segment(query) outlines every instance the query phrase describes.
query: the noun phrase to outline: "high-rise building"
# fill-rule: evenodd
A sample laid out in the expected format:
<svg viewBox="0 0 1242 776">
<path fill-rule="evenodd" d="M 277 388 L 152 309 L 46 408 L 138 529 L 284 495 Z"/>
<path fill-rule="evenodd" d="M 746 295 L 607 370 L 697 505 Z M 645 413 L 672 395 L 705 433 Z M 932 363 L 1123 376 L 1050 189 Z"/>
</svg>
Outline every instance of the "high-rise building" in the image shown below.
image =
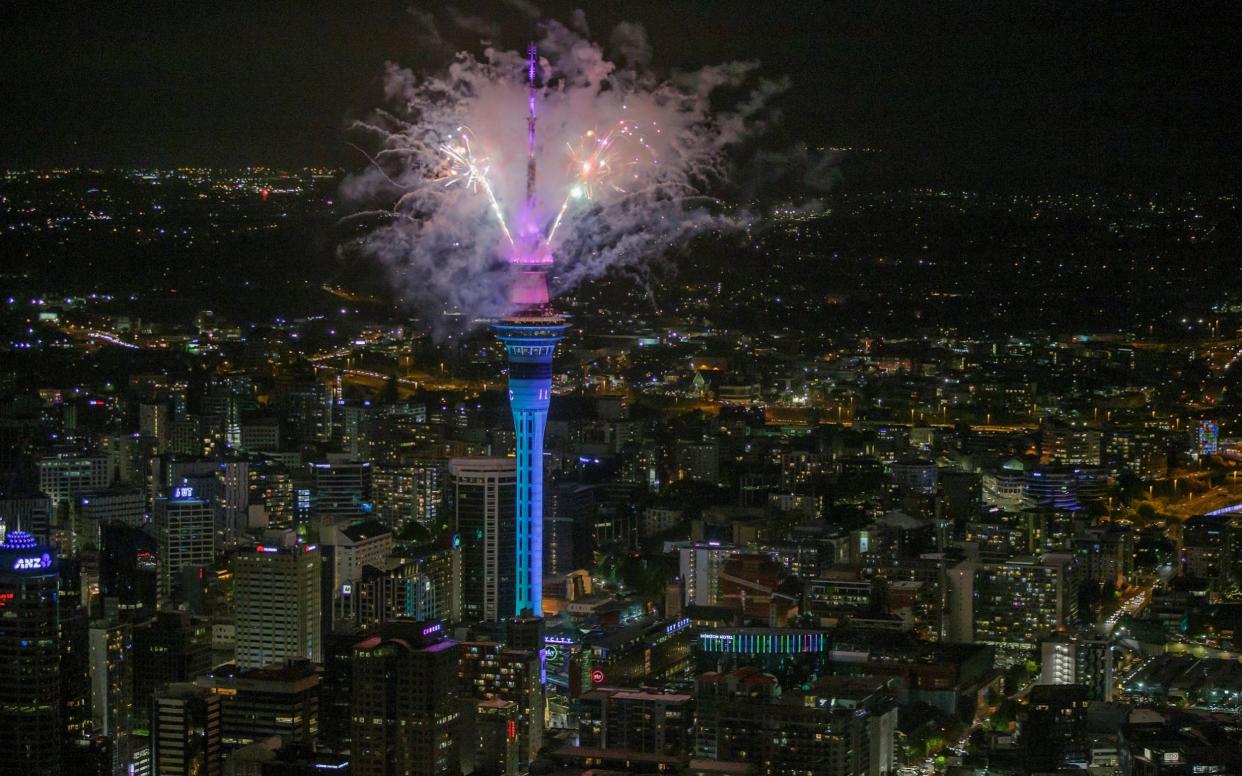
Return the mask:
<svg viewBox="0 0 1242 776">
<path fill-rule="evenodd" d="M 1071 547 L 1079 562 L 1083 583 L 1099 585 L 1108 585 L 1116 589 L 1122 587 L 1134 568 L 1134 536 L 1128 526 L 1111 523 L 1084 529 L 1072 539 Z"/>
<path fill-rule="evenodd" d="M 977 518 L 982 506 L 982 477 L 977 473 L 953 470 L 946 470 L 939 473 L 937 485 L 938 505 L 938 515 L 943 519 L 959 524 Z"/>
<path fill-rule="evenodd" d="M 476 702 L 474 712 L 476 745 L 473 755 L 473 773 L 483 776 L 516 776 L 519 772 L 519 751 L 517 725 L 518 713 L 517 704 L 511 701 L 495 699 Z"/>
<path fill-rule="evenodd" d="M 308 382 L 288 387 L 281 398 L 280 402 L 295 431 L 297 438 L 304 442 L 318 441 L 323 442 L 330 441 L 332 434 L 332 387 L 315 382 Z"/>
<path fill-rule="evenodd" d="M 467 725 L 475 721 L 467 716 L 476 710 L 477 701 L 499 699 L 513 702 L 517 705 L 518 766 L 525 767 L 542 746 L 544 717 L 544 695 L 541 680 L 542 665 L 539 649 L 508 649 L 504 643 L 486 641 L 473 641 L 460 643 L 460 663 L 458 668 L 464 720 Z"/>
<path fill-rule="evenodd" d="M 444 472 L 446 461 L 440 458 L 404 458 L 400 463 L 376 466 L 373 476 L 374 507 L 376 516 L 396 532 L 400 532 L 413 521 L 429 529 L 435 526 L 443 496 Z"/>
<path fill-rule="evenodd" d="M 93 730 L 98 735 L 106 736 L 110 743 L 111 775 L 116 776 L 129 776 L 134 703 L 134 649 L 132 625 L 126 623 L 97 622 L 91 625 L 89 635 L 89 650 Z"/>
<path fill-rule="evenodd" d="M 324 661 L 320 689 L 318 748 L 337 753 L 348 753 L 351 748 L 352 731 L 353 647 L 361 638 L 361 631 L 349 623 L 343 623 L 324 633 L 323 648 Z"/>
<path fill-rule="evenodd" d="M 58 618 L 58 573 L 55 558 L 50 548 L 38 544 L 32 536 L 21 531 L 9 531 L 0 547 L 0 748 L 11 772 L 32 776 L 59 776 L 62 735 L 61 704 L 60 637 Z"/>
<path fill-rule="evenodd" d="M 1086 686 L 1089 700 L 1112 702 L 1114 693 L 1114 665 L 1112 647 L 1107 639 L 1086 635 L 1057 634 L 1041 643 L 1042 668 L 1039 680 L 1041 684 L 1080 685 Z"/>
<path fill-rule="evenodd" d="M 265 456 L 249 467 L 250 484 L 247 501 L 250 524 L 265 526 L 272 529 L 284 529 L 293 527 L 298 507 L 298 490 L 294 478 L 286 467 L 280 463 Z M 309 509 L 309 487 L 306 487 L 307 499 L 306 508 Z"/>
<path fill-rule="evenodd" d="M 54 508 L 79 496 L 91 492 L 106 489 L 111 483 L 112 473 L 107 456 L 93 456 L 81 458 L 69 457 L 46 458 L 38 461 L 39 490 L 50 498 Z"/>
<path fill-rule="evenodd" d="M 1019 734 L 1026 754 L 1027 764 L 1033 772 L 1053 771 L 1070 764 L 1085 765 L 1089 760 L 1087 722 L 1088 689 L 1081 685 L 1059 685 L 1037 684 L 1031 690 L 1025 718 L 1020 721 Z"/>
<path fill-rule="evenodd" d="M 331 574 L 335 596 L 343 593 L 342 585 L 353 585 L 361 580 L 363 568 L 367 566 L 379 569 L 386 568 L 387 559 L 393 548 L 393 533 L 391 528 L 376 520 L 362 520 L 345 525 L 337 526 L 326 524 L 320 530 L 321 544 L 334 547 Z"/>
<path fill-rule="evenodd" d="M 214 561 L 215 547 L 215 530 L 213 505 L 210 499 L 198 497 L 192 486 L 177 486 L 172 489 L 170 496 L 156 499 L 153 516 L 157 540 L 158 576 L 158 592 L 162 600 L 176 600 L 179 595 L 179 577 L 183 568 L 190 566 L 208 566 Z"/>
<path fill-rule="evenodd" d="M 288 747 L 311 747 L 318 733 L 320 689 L 320 678 L 313 664 L 308 661 L 292 661 L 283 665 L 238 672 L 217 670 L 196 679 L 195 684 L 220 696 L 222 748 L 227 752 L 277 736 Z"/>
<path fill-rule="evenodd" d="M 976 642 L 1033 646 L 1053 632 L 1075 625 L 1077 620 L 1077 587 L 1073 555 L 1050 553 L 1039 559 L 1027 557 L 992 563 L 966 560 L 949 569 L 946 574 L 948 599 L 946 636 L 949 641 Z"/>
<path fill-rule="evenodd" d="M 83 496 L 78 500 L 78 508 L 84 521 L 93 527 L 89 534 L 94 541 L 98 542 L 98 525 L 107 522 L 119 522 L 132 526 L 140 526 L 145 522 L 147 501 L 143 489 L 118 486 L 107 490 Z"/>
<path fill-rule="evenodd" d="M 342 400 L 335 405 L 335 433 L 344 452 L 358 460 L 371 459 L 370 438 L 376 411 L 369 400 L 359 404 L 346 402 Z"/>
<path fill-rule="evenodd" d="M 1221 577 L 1228 571 L 1229 532 L 1230 515 L 1199 515 L 1186 520 L 1182 527 L 1182 544 L 1180 564 L 1183 574 L 1209 580 Z"/>
<path fill-rule="evenodd" d="M 922 495 L 929 495 L 935 492 L 939 474 L 937 465 L 933 460 L 918 458 L 907 458 L 896 462 L 891 465 L 890 473 L 894 484 L 904 491 Z"/>
<path fill-rule="evenodd" d="M 737 548 L 716 542 L 695 543 L 679 547 L 679 575 L 685 583 L 685 603 L 701 606 L 713 606 L 718 603 L 720 590 L 720 573 L 726 561 L 738 552 Z"/>
<path fill-rule="evenodd" d="M 282 664 L 288 660 L 303 659 L 318 663 L 322 661 L 321 638 L 321 559 L 317 545 L 298 543 L 292 531 L 266 533 L 263 543 L 239 552 L 233 559 L 236 664 L 243 669 L 255 669 Z"/>
<path fill-rule="evenodd" d="M 50 498 L 43 494 L 28 494 L 24 495 L 11 495 L 0 499 L 0 521 L 5 531 L 20 530 L 35 536 L 37 540 L 47 542 L 50 538 L 50 526 L 53 511 Z"/>
<path fill-rule="evenodd" d="M 598 687 L 584 693 L 578 700 L 580 712 L 579 727 L 579 742 L 582 747 L 623 750 L 653 754 L 674 755 L 690 754 L 693 750 L 694 700 L 692 695 L 661 693 L 606 687 Z"/>
<path fill-rule="evenodd" d="M 467 621 L 497 621 L 513 614 L 516 604 L 516 565 L 518 557 L 516 544 L 515 503 L 518 476 L 516 460 L 507 458 L 454 458 L 449 463 L 450 480 L 447 505 L 455 521 L 456 531 L 461 540 L 463 574 L 462 587 L 462 616 Z"/>
<path fill-rule="evenodd" d="M 221 724 L 220 697 L 214 693 L 187 683 L 176 683 L 167 686 L 157 693 L 153 703 L 151 734 L 153 776 L 220 776 L 222 771 Z"/>
<path fill-rule="evenodd" d="M 167 403 L 144 403 L 139 404 L 139 430 L 140 438 L 151 446 L 154 453 L 159 454 L 166 452 L 170 430 L 169 426 L 170 421 Z"/>
<path fill-rule="evenodd" d="M 353 677 L 351 767 L 355 776 L 446 776 L 457 773 L 460 766 L 458 754 L 460 713 L 457 674 L 459 646 L 445 635 L 439 623 L 396 621 L 384 624 L 379 634 L 354 645 L 352 664 Z"/>
<path fill-rule="evenodd" d="M 87 610 L 80 606 L 69 604 L 61 589 L 59 625 L 60 658 L 59 662 L 60 686 L 60 720 L 68 759 L 62 759 L 61 766 L 62 772 L 83 766 L 100 766 L 101 762 L 95 755 L 100 753 L 95 747 L 85 746 L 92 734 L 93 719 L 90 653 L 90 624 Z M 111 771 L 111 755 L 108 753 L 105 771 Z M 62 563 L 61 570 L 63 575 L 66 565 Z"/>
<path fill-rule="evenodd" d="M 250 462 L 246 460 L 229 460 L 218 464 L 216 494 L 217 510 L 220 522 L 227 535 L 231 538 L 240 537 L 248 529 L 250 484 Z"/>
<path fill-rule="evenodd" d="M 280 446 L 279 422 L 274 418 L 254 418 L 242 422 L 239 431 L 239 449 L 245 452 L 253 453 L 278 450 Z"/>
<path fill-rule="evenodd" d="M 752 763 L 759 774 L 797 773 L 812 776 L 882 776 L 894 771 L 894 738 L 897 714 L 896 704 L 886 695 L 882 681 L 868 678 L 828 678 L 818 685 L 781 694 L 775 678 L 745 667 L 729 674 L 705 674 L 699 678 L 696 688 L 698 722 L 696 748 L 698 755 L 728 761 Z"/>
<path fill-rule="evenodd" d="M 720 449 L 715 441 L 680 441 L 677 445 L 678 478 L 718 485 L 720 480 L 719 467 Z"/>
<path fill-rule="evenodd" d="M 401 556 L 404 563 L 413 567 L 418 576 L 425 579 L 429 586 L 430 598 L 424 601 L 426 614 L 419 618 L 450 623 L 462 622 L 463 568 L 462 543 L 459 535 L 453 535 L 445 540 L 427 545 L 401 548 Z"/>
<path fill-rule="evenodd" d="M 371 485 L 371 464 L 367 461 L 352 460 L 343 455 L 331 454 L 324 460 L 308 463 L 308 469 L 311 476 L 312 500 L 312 510 L 316 516 L 333 518 L 338 517 L 352 518 L 361 515 L 364 503 L 370 503 Z"/>
<path fill-rule="evenodd" d="M 1099 466 L 1101 462 L 1101 447 L 1102 435 L 1100 431 L 1084 427 L 1052 423 L 1044 423 L 1041 435 L 1041 462 L 1048 464 L 1058 464 L 1092 466 Z"/>
<path fill-rule="evenodd" d="M 544 520 L 544 569 L 547 576 L 555 576 L 566 574 L 578 569 L 589 568 L 592 560 L 592 541 L 591 520 L 595 509 L 594 490 L 589 486 L 572 482 L 558 483 L 547 492 L 547 513 Z"/>
<path fill-rule="evenodd" d="M 161 611 L 153 618 L 134 627 L 134 727 L 150 731 L 153 724 L 150 716 L 156 691 L 168 684 L 192 682 L 195 678 L 208 672 L 212 665 L 211 642 L 211 625 L 206 619 L 194 617 L 186 611 Z"/>
</svg>

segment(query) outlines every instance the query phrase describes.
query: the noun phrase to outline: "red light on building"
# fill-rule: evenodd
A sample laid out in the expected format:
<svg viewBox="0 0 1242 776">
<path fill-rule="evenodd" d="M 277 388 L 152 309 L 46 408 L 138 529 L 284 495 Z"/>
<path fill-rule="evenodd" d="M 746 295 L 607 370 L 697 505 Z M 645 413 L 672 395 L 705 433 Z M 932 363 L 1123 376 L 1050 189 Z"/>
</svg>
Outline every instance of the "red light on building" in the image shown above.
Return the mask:
<svg viewBox="0 0 1242 776">
<path fill-rule="evenodd" d="M 0 607 L 7 606 L 8 602 L 13 601 L 15 593 L 10 592 L 6 592 L 4 593 L 0 593 Z"/>
<path fill-rule="evenodd" d="M 270 189 L 264 188 L 260 190 L 261 199 L 265 200 L 269 197 Z"/>
<path fill-rule="evenodd" d="M 509 740 L 514 740 L 517 736 L 516 722 L 513 720 L 507 720 L 507 736 Z"/>
<path fill-rule="evenodd" d="M 600 669 L 596 669 L 591 672 L 591 679 L 592 683 L 598 685 L 603 683 L 606 677 L 604 672 Z"/>
</svg>

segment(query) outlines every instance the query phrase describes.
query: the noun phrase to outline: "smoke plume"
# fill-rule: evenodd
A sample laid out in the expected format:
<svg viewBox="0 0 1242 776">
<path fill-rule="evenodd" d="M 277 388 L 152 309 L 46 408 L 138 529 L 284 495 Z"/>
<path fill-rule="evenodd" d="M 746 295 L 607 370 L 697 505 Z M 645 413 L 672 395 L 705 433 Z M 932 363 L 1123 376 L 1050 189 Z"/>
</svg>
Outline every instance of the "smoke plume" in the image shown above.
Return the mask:
<svg viewBox="0 0 1242 776">
<path fill-rule="evenodd" d="M 520 218 L 533 222 L 544 236 L 555 230 L 547 244 L 556 260 L 550 276 L 553 293 L 560 293 L 587 279 L 656 258 L 705 231 L 734 229 L 749 224 L 751 215 L 709 196 L 727 182 L 739 155 L 776 115 L 769 105 L 787 84 L 758 76 L 758 62 L 735 62 L 657 77 L 646 32 L 636 23 L 619 24 L 608 37 L 616 62 L 587 37 L 585 19 L 577 15 L 572 26 L 546 21 L 540 26 L 536 105 L 538 170 L 535 213 L 525 215 L 527 87 L 525 53 L 488 46 L 479 55 L 459 52 L 444 71 L 424 76 L 390 62 L 384 75 L 385 107 L 354 126 L 355 138 L 372 163 L 346 179 L 343 192 L 349 201 L 373 206 L 354 217 L 371 228 L 348 248 L 374 258 L 389 270 L 400 295 L 435 319 L 437 312 L 459 311 L 467 321 L 506 314 L 510 275 L 500 214 L 511 228 Z M 620 126 L 610 175 L 592 190 L 579 184 L 581 157 L 573 149 Z M 465 134 L 491 186 L 496 205 L 469 181 L 454 178 L 444 151 Z M 458 16 L 456 25 L 491 30 L 482 20 Z"/>
</svg>

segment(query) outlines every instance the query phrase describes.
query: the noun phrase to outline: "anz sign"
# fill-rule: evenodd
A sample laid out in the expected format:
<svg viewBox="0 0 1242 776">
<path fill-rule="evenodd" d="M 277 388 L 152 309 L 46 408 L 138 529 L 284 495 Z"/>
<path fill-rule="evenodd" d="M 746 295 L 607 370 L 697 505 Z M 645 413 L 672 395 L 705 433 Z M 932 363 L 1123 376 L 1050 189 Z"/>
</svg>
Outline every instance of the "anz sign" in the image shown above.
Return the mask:
<svg viewBox="0 0 1242 776">
<path fill-rule="evenodd" d="M 40 570 L 49 568 L 52 564 L 52 556 L 48 553 L 44 553 L 39 556 L 29 556 L 16 558 L 13 565 L 13 570 L 18 571 Z"/>
</svg>

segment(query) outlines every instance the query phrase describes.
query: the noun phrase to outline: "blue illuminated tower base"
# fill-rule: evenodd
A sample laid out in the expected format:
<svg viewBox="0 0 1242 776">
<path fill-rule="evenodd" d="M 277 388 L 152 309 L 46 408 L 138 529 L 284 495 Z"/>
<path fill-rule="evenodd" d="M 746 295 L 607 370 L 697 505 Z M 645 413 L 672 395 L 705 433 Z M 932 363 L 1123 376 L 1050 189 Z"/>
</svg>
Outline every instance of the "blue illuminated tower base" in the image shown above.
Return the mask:
<svg viewBox="0 0 1242 776">
<path fill-rule="evenodd" d="M 543 489 L 543 442 L 551 391 L 552 361 L 556 345 L 563 337 L 567 326 L 561 317 L 552 314 L 532 313 L 505 319 L 494 326 L 496 336 L 505 345 L 509 367 L 509 395 L 516 436 L 517 483 L 516 488 L 516 584 L 514 617 L 528 612 L 535 617 L 542 617 Z"/>
</svg>

